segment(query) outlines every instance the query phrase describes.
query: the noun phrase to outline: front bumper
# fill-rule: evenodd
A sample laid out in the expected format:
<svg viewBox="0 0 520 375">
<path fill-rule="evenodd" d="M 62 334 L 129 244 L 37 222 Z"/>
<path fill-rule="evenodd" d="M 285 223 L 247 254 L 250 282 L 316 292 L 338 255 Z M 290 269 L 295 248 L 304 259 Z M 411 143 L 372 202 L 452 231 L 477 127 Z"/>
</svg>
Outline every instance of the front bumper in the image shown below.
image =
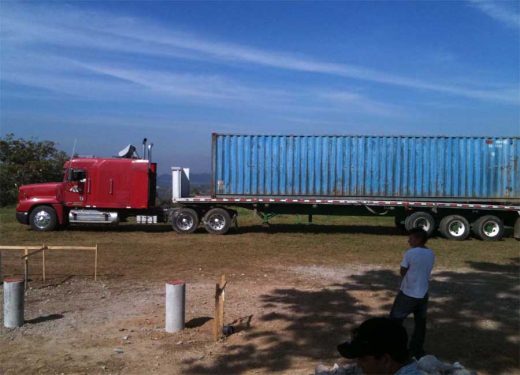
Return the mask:
<svg viewBox="0 0 520 375">
<path fill-rule="evenodd" d="M 16 212 L 16 218 L 19 223 L 27 225 L 29 224 L 29 216 L 27 212 Z"/>
</svg>

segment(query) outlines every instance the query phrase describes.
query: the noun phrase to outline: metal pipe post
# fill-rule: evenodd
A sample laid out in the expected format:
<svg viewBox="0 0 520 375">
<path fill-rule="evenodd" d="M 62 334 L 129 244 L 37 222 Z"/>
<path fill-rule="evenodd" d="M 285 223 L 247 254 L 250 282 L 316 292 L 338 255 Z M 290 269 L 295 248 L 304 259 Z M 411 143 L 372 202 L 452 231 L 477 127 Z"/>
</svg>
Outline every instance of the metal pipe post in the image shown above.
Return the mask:
<svg viewBox="0 0 520 375">
<path fill-rule="evenodd" d="M 172 333 L 184 329 L 185 321 L 185 282 L 181 280 L 171 280 L 166 282 L 166 289 L 165 328 L 166 332 Z"/>
<path fill-rule="evenodd" d="M 24 323 L 24 278 L 19 277 L 4 278 L 4 326 L 7 328 L 14 328 L 22 326 Z"/>
</svg>

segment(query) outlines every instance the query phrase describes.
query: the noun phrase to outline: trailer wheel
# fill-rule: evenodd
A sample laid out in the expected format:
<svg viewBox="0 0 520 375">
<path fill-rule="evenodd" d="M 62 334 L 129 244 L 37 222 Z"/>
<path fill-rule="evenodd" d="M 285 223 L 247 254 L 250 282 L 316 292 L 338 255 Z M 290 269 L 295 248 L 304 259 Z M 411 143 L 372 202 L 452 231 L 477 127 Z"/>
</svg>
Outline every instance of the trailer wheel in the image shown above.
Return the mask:
<svg viewBox="0 0 520 375">
<path fill-rule="evenodd" d="M 406 217 L 404 222 L 405 228 L 408 232 L 414 228 L 420 228 L 427 232 L 427 235 L 430 236 L 432 235 L 435 229 L 435 220 L 432 215 L 427 212 L 417 211 Z"/>
<path fill-rule="evenodd" d="M 213 208 L 207 212 L 203 219 L 204 226 L 207 232 L 213 234 L 219 234 L 221 235 L 227 233 L 231 225 L 231 217 L 228 211 L 224 209 L 220 208 Z"/>
<path fill-rule="evenodd" d="M 501 219 L 495 216 L 491 215 L 488 215 L 481 217 L 474 222 L 472 228 L 475 235 L 480 239 L 486 241 L 498 241 L 503 237 L 504 233 L 504 225 Z"/>
<path fill-rule="evenodd" d="M 440 231 L 443 236 L 448 239 L 461 241 L 466 239 L 469 235 L 470 231 L 470 225 L 467 219 L 462 216 L 458 215 L 450 215 L 443 218 L 440 223 L 439 228 Z"/>
<path fill-rule="evenodd" d="M 199 217 L 196 211 L 190 208 L 181 208 L 174 211 L 172 215 L 171 223 L 174 230 L 178 233 L 184 234 L 193 233 L 197 228 L 199 224 Z"/>
<path fill-rule="evenodd" d="M 57 226 L 57 218 L 56 213 L 54 209 L 48 206 L 38 206 L 34 208 L 30 215 L 30 224 L 32 229 L 36 231 L 50 231 L 54 230 Z"/>
</svg>

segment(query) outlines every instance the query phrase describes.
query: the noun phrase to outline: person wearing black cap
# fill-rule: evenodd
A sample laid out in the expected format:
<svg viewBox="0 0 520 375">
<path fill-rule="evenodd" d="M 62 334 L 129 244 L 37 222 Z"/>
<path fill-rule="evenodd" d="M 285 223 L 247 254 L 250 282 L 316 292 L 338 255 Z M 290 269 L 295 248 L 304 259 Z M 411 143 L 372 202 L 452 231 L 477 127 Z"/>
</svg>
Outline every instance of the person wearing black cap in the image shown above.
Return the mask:
<svg viewBox="0 0 520 375">
<path fill-rule="evenodd" d="M 417 363 L 410 358 L 407 346 L 408 340 L 408 336 L 404 327 L 396 321 L 385 317 L 367 319 L 357 328 L 353 330 L 352 340 L 340 344 L 337 348 L 339 352 L 343 357 L 356 360 L 364 375 L 424 375 L 417 367 Z"/>
</svg>

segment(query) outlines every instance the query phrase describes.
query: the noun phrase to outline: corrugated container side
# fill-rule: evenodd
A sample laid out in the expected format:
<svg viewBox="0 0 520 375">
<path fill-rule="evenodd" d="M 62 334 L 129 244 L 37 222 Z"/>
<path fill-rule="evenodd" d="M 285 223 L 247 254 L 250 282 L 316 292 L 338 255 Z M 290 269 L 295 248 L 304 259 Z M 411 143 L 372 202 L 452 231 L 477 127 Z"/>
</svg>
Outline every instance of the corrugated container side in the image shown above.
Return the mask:
<svg viewBox="0 0 520 375">
<path fill-rule="evenodd" d="M 519 137 L 422 137 L 372 136 L 274 136 L 213 134 L 213 191 L 216 196 L 234 195 L 259 196 L 299 196 L 425 198 L 458 198 L 503 200 L 512 201 L 520 199 L 520 156 Z"/>
</svg>

